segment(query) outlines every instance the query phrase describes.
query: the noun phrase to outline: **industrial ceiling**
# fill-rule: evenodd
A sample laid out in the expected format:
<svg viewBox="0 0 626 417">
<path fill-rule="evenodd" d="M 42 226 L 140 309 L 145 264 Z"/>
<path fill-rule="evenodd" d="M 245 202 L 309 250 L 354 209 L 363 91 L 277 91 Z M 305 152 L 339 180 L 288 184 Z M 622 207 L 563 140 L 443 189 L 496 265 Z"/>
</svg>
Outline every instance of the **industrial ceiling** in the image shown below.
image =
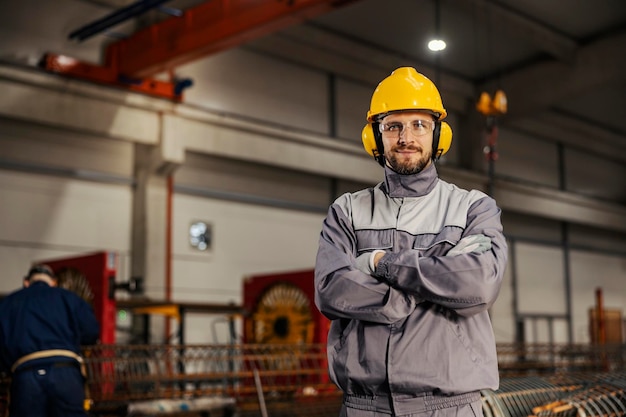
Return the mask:
<svg viewBox="0 0 626 417">
<path fill-rule="evenodd" d="M 14 2 L 0 1 L 0 13 L 5 33 L 11 30 L 34 31 L 33 40 L 42 26 L 55 27 L 59 45 L 71 38 L 91 50 L 121 43 L 111 37 L 134 39 L 145 29 L 183 20 L 190 12 L 203 7 L 214 12 L 228 8 L 239 10 L 234 17 L 239 29 L 225 21 L 213 33 L 230 34 L 230 40 L 211 38 L 210 22 L 204 25 L 202 35 L 211 45 L 198 46 L 182 58 L 154 53 L 148 58 L 132 61 L 133 53 L 127 53 L 114 64 L 133 76 L 150 77 L 156 73 L 227 48 L 244 47 L 373 85 L 397 66 L 412 65 L 433 78 L 457 108 L 469 107 L 481 91 L 505 90 L 508 100 L 508 112 L 503 124 L 622 163 L 626 163 L 626 1 L 620 0 L 275 0 L 256 1 L 144 0 L 61 0 L 42 4 L 34 0 L 23 0 L 18 7 Z M 139 13 L 132 13 L 108 26 L 97 28 L 102 21 L 121 12 L 131 12 L 139 5 L 147 6 Z M 427 43 L 434 36 L 444 39 L 448 48 L 436 54 L 428 50 Z M 5 51 L 0 56 L 1 60 L 30 59 Z M 106 67 L 110 58 L 104 52 L 98 65 Z M 283 14 L 271 15 L 279 8 Z"/>
</svg>

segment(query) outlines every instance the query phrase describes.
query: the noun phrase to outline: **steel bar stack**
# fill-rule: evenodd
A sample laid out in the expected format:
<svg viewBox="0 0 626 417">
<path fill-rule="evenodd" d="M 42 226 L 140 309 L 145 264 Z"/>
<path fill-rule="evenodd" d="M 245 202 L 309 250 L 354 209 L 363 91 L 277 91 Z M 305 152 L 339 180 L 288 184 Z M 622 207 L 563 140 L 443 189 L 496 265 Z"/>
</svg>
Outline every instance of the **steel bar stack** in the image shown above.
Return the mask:
<svg viewBox="0 0 626 417">
<path fill-rule="evenodd" d="M 524 417 L 528 416 L 545 417 L 618 417 L 626 415 L 626 371 L 602 373 L 582 373 L 562 374 L 551 376 L 536 376 L 507 378 L 502 380 L 499 390 L 482 392 L 483 408 L 486 417 Z"/>
</svg>

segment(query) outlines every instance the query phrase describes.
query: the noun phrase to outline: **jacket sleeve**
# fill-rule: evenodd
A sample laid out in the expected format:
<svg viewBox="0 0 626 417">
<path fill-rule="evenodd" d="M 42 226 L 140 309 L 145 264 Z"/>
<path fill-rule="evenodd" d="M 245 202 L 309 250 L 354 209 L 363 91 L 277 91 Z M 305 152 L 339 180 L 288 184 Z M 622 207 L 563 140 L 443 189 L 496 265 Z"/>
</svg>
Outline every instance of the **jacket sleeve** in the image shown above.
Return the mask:
<svg viewBox="0 0 626 417">
<path fill-rule="evenodd" d="M 379 323 L 390 324 L 406 317 L 415 309 L 416 303 L 413 296 L 409 295 L 370 275 L 360 271 L 356 265 L 356 238 L 351 222 L 339 205 L 335 203 L 329 209 L 327 217 L 323 223 L 315 269 L 315 301 L 318 308 L 329 319 L 347 318 Z"/>
<path fill-rule="evenodd" d="M 507 260 L 507 247 L 500 220 L 501 211 L 491 197 L 483 197 L 471 205 L 468 212 L 467 225 L 461 237 L 477 234 L 483 234 L 491 239 L 492 246 L 490 250 L 479 254 L 469 253 L 453 256 L 420 256 L 419 252 L 411 249 L 398 252 L 385 254 L 378 263 L 375 274 L 394 287 L 410 294 L 416 294 L 426 300 L 452 310 L 463 316 L 469 316 L 488 309 L 493 305 L 499 292 Z"/>
</svg>

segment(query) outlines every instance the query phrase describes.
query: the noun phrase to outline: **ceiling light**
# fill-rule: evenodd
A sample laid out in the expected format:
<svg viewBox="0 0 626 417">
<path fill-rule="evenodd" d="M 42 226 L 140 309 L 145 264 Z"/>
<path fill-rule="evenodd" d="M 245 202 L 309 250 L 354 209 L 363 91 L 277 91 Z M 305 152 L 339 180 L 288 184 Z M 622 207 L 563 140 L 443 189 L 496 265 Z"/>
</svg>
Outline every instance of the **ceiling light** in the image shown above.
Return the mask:
<svg viewBox="0 0 626 417">
<path fill-rule="evenodd" d="M 434 39 L 428 42 L 428 48 L 432 51 L 436 52 L 444 50 L 446 47 L 446 42 L 440 39 Z"/>
</svg>

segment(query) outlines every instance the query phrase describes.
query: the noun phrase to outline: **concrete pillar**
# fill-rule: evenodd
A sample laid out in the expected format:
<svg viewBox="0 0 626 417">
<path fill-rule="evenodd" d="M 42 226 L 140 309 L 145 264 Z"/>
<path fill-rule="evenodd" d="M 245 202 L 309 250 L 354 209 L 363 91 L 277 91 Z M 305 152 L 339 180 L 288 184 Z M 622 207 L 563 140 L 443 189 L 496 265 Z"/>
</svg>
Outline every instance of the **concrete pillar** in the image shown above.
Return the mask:
<svg viewBox="0 0 626 417">
<path fill-rule="evenodd" d="M 141 296 L 157 301 L 167 301 L 168 272 L 167 267 L 171 255 L 167 249 L 167 231 L 171 221 L 167 216 L 168 195 L 168 178 L 178 165 L 169 163 L 163 163 L 160 147 L 151 145 L 135 144 L 134 171 L 135 183 L 132 212 L 132 250 L 131 271 L 132 277 L 142 277 L 145 290 Z M 154 342 L 164 342 L 166 326 L 164 320 L 153 317 L 150 322 L 150 340 Z M 133 336 L 139 337 L 145 330 L 143 320 L 133 320 Z"/>
</svg>

